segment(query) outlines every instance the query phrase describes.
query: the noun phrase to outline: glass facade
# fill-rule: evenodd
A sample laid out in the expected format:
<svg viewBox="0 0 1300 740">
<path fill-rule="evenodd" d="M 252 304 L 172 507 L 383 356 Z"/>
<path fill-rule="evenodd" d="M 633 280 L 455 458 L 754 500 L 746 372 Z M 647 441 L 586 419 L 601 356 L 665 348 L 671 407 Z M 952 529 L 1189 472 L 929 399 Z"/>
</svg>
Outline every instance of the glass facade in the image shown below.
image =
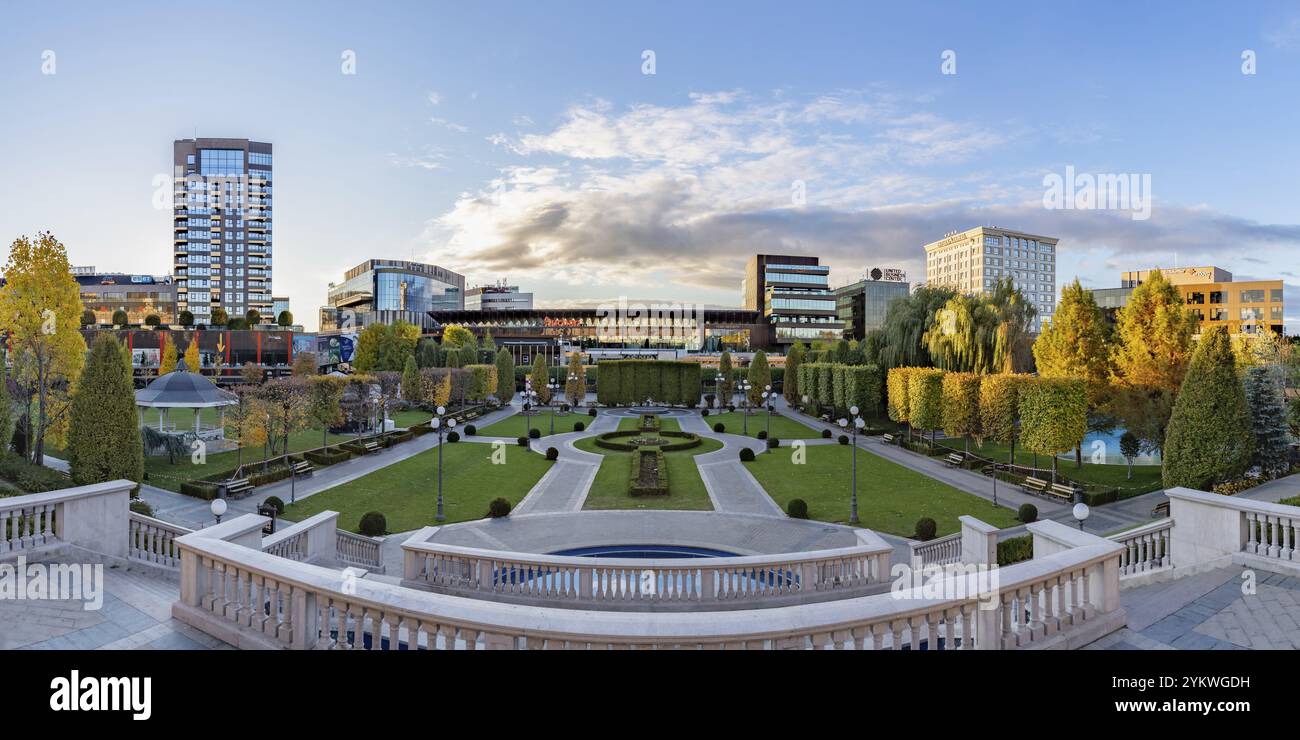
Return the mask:
<svg viewBox="0 0 1300 740">
<path fill-rule="evenodd" d="M 360 327 L 373 323 L 390 323 L 399 319 L 431 329 L 428 312 L 461 310 L 464 306 L 464 276 L 433 265 L 398 261 L 372 260 L 348 271 L 343 282 L 329 288 L 326 307 L 321 312 L 322 330 L 328 323 L 333 326 L 346 323 L 346 312 L 351 311 L 351 326 Z"/>
</svg>

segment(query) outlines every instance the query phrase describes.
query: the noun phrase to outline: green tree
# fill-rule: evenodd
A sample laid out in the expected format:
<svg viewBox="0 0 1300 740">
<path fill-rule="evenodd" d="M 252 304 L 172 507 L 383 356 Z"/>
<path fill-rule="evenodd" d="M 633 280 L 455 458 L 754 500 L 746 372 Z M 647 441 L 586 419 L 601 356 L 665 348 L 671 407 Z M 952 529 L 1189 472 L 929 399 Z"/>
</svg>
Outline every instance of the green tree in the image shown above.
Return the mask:
<svg viewBox="0 0 1300 740">
<path fill-rule="evenodd" d="M 192 327 L 196 321 L 193 313 L 187 310 L 182 310 L 178 316 L 178 323 L 184 327 Z"/>
<path fill-rule="evenodd" d="M 197 373 L 201 372 L 201 363 L 197 335 L 191 338 L 185 353 L 184 358 L 187 370 Z"/>
<path fill-rule="evenodd" d="M 218 307 L 211 310 L 210 326 L 227 326 L 229 321 L 228 315 L 225 309 L 220 307 Z"/>
<path fill-rule="evenodd" d="M 359 334 L 352 364 L 357 371 L 366 373 L 382 371 L 403 372 L 408 357 L 414 357 L 419 335 L 419 328 L 407 322 L 397 321 L 390 325 L 380 324 L 370 324 Z"/>
<path fill-rule="evenodd" d="M 102 333 L 97 336 L 80 379 L 72 395 L 69 422 L 67 453 L 72 480 L 75 485 L 86 485 L 120 479 L 139 483 L 143 477 L 143 449 L 133 389 L 132 368 L 120 342 L 112 334 Z"/>
<path fill-rule="evenodd" d="M 795 405 L 800 401 L 800 395 L 801 391 L 798 380 L 800 365 L 804 363 L 806 350 L 801 342 L 796 342 L 787 353 L 783 378 L 783 394 L 788 404 Z"/>
<path fill-rule="evenodd" d="M 430 337 L 422 337 L 418 340 L 416 356 L 418 365 L 421 369 L 441 366 L 440 350 L 437 341 Z"/>
<path fill-rule="evenodd" d="M 979 401 L 980 417 L 980 444 L 986 439 L 1008 444 L 1010 449 L 1007 463 L 1013 465 L 1015 460 L 1016 424 L 1019 417 L 1020 389 L 1030 376 L 1010 373 L 1000 373 L 983 377 L 980 383 L 980 397 Z"/>
<path fill-rule="evenodd" d="M 1203 334 L 1192 357 L 1181 388 L 1173 407 L 1163 451 L 1162 477 L 1166 488 L 1181 486 L 1209 491 L 1215 484 L 1239 478 L 1250 466 L 1255 444 L 1246 394 L 1236 368 L 1235 360 L 1226 327 L 1212 327 Z"/>
<path fill-rule="evenodd" d="M 97 324 L 97 319 L 95 313 L 89 309 L 83 311 L 81 319 L 81 326 L 84 328 Z"/>
<path fill-rule="evenodd" d="M 3 353 L 0 351 L 0 460 L 8 453 L 13 436 L 16 418 L 14 404 L 9 392 L 7 379 L 3 376 Z"/>
<path fill-rule="evenodd" d="M 515 364 L 512 354 L 503 346 L 497 353 L 495 359 L 498 383 L 495 394 L 499 402 L 504 405 L 508 405 L 512 400 L 515 393 Z"/>
<path fill-rule="evenodd" d="M 1073 449 L 1087 433 L 1087 390 L 1084 381 L 1074 378 L 1049 378 L 1037 377 L 1024 382 L 1019 389 L 1019 413 L 1021 424 L 1021 439 L 1024 447 L 1033 452 L 1050 456 L 1052 461 L 1052 483 L 1056 482 L 1059 453 Z"/>
<path fill-rule="evenodd" d="M 878 363 L 887 368 L 910 366 L 928 366 L 932 364 L 925 337 L 933 325 L 940 309 L 952 298 L 957 295 L 957 291 L 941 286 L 921 286 L 908 296 L 895 299 L 891 302 L 887 310 Z"/>
<path fill-rule="evenodd" d="M 724 350 L 720 357 L 719 362 L 718 372 L 721 378 L 718 392 L 719 398 L 719 404 L 722 408 L 728 406 L 731 402 L 734 390 L 734 377 L 732 357 L 729 351 Z"/>
<path fill-rule="evenodd" d="M 1113 374 L 1108 328 L 1101 310 L 1095 302 L 1092 292 L 1084 289 L 1077 278 L 1064 289 L 1055 314 L 1033 345 L 1033 352 L 1039 376 L 1053 378 L 1076 378 L 1085 381 L 1088 393 L 1089 410 L 1094 414 L 1109 403 L 1110 380 Z M 1076 468 L 1082 465 L 1081 446 L 1076 446 Z M 1099 426 L 1110 427 L 1109 418 L 1099 420 Z"/>
<path fill-rule="evenodd" d="M 161 324 L 161 318 L 156 314 L 150 314 L 145 317 L 144 324 L 156 330 Z"/>
<path fill-rule="evenodd" d="M 249 309 L 246 313 L 244 318 L 248 326 L 254 326 L 260 324 L 262 320 L 260 312 L 255 309 Z"/>
<path fill-rule="evenodd" d="M 457 348 L 467 346 L 476 346 L 477 342 L 472 332 L 464 326 L 458 325 L 449 325 L 444 328 L 442 339 L 443 348 Z"/>
<path fill-rule="evenodd" d="M 401 393 L 403 400 L 411 404 L 416 404 L 422 402 L 422 394 L 421 381 L 415 357 L 412 355 L 407 358 L 401 381 Z"/>
<path fill-rule="evenodd" d="M 942 409 L 942 387 L 944 371 L 931 368 L 915 368 L 908 376 L 908 414 L 909 424 L 923 431 L 931 430 L 931 446 L 934 442 L 933 431 L 941 427 L 943 422 Z"/>
<path fill-rule="evenodd" d="M 585 368 L 581 360 L 581 352 L 574 352 L 569 355 L 568 376 L 566 380 L 566 393 L 572 406 L 577 407 L 585 397 L 586 391 Z"/>
<path fill-rule="evenodd" d="M 893 422 L 907 424 L 909 442 L 912 426 L 910 419 L 910 399 L 909 380 L 911 373 L 920 368 L 906 367 L 894 367 L 888 369 L 886 377 L 887 411 L 888 416 Z"/>
<path fill-rule="evenodd" d="M 969 438 L 979 436 L 981 375 L 974 373 L 946 373 L 942 380 L 942 424 L 945 435 L 952 437 L 963 437 L 965 451 L 969 453 Z"/>
<path fill-rule="evenodd" d="M 550 391 L 547 385 L 549 378 L 549 365 L 544 354 L 538 352 L 533 364 L 530 376 L 532 391 L 543 404 L 550 404 Z"/>
<path fill-rule="evenodd" d="M 322 430 L 322 447 L 328 445 L 328 429 L 339 424 L 343 418 L 341 406 L 346 383 L 345 379 L 334 376 L 318 376 L 309 377 L 307 404 L 307 414 L 313 424 Z"/>
<path fill-rule="evenodd" d="M 85 363 L 87 347 L 80 333 L 80 317 L 83 310 L 78 285 L 72 276 L 64 246 L 49 232 L 40 232 L 35 240 L 22 236 L 12 243 L 4 272 L 5 284 L 0 289 L 0 330 L 8 334 L 8 357 L 12 365 L 12 376 L 27 398 L 35 398 L 36 408 L 27 414 L 31 443 L 23 448 L 33 463 L 42 464 L 47 434 L 56 444 L 66 438 L 69 391 L 75 387 Z"/>
<path fill-rule="evenodd" d="M 309 377 L 318 374 L 318 362 L 316 354 L 312 352 L 299 352 L 294 354 L 294 360 L 292 370 L 292 375 L 302 377 Z"/>
<path fill-rule="evenodd" d="M 1255 365 L 1246 369 L 1244 390 L 1250 414 L 1255 442 L 1251 466 L 1257 468 L 1265 476 L 1271 478 L 1285 475 L 1290 469 L 1290 440 L 1288 435 L 1287 416 L 1280 379 L 1274 367 L 1266 365 Z"/>
<path fill-rule="evenodd" d="M 162 353 L 159 369 L 159 376 L 165 375 L 176 370 L 179 359 L 175 341 L 167 341 Z"/>
<path fill-rule="evenodd" d="M 747 379 L 751 387 L 749 391 L 749 399 L 752 406 L 762 405 L 762 395 L 771 383 L 771 371 L 765 353 L 759 349 L 755 354 L 748 369 Z"/>
<path fill-rule="evenodd" d="M 111 316 L 111 324 L 115 327 L 124 327 L 128 325 L 129 321 L 129 317 L 126 311 L 121 309 L 116 309 Z"/>
<path fill-rule="evenodd" d="M 1197 318 L 1187 310 L 1177 290 L 1167 282 L 1159 270 L 1153 270 L 1146 281 L 1135 288 L 1126 306 L 1117 312 L 1113 375 L 1116 392 L 1112 400 L 1115 414 L 1142 440 L 1147 449 L 1160 450 L 1167 436 L 1166 428 L 1192 354 L 1192 336 L 1199 326 Z"/>
<path fill-rule="evenodd" d="M 282 327 L 288 327 L 294 325 L 294 318 L 292 313 L 287 310 L 282 310 L 277 317 L 277 324 Z"/>
<path fill-rule="evenodd" d="M 1137 457 L 1141 451 L 1141 443 L 1138 437 L 1130 431 L 1126 430 L 1121 436 L 1119 443 L 1121 455 L 1126 459 L 1127 465 L 1127 479 L 1132 480 L 1132 473 L 1133 459 Z"/>
</svg>

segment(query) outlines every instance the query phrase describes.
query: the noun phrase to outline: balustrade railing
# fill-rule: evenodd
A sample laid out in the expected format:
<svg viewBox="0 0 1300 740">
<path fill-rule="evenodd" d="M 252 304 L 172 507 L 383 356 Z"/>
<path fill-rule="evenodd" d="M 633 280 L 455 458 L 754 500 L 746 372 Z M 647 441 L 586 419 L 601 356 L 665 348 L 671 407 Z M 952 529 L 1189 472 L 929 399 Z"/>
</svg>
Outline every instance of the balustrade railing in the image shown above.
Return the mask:
<svg viewBox="0 0 1300 740">
<path fill-rule="evenodd" d="M 343 530 L 339 528 L 336 532 L 336 547 L 337 557 L 341 562 L 373 570 L 382 570 L 384 566 L 382 557 L 380 540 Z"/>
<path fill-rule="evenodd" d="M 55 503 L 35 502 L 25 502 L 20 500 L 27 497 L 16 497 L 9 499 L 0 499 L 0 553 L 28 550 L 56 540 L 55 517 L 56 507 Z"/>
<path fill-rule="evenodd" d="M 1121 578 L 1168 568 L 1172 566 L 1170 543 L 1170 537 L 1174 522 L 1167 518 L 1110 536 L 1109 539 L 1126 547 L 1121 555 L 1120 566 Z"/>
<path fill-rule="evenodd" d="M 131 511 L 129 515 L 128 544 L 128 558 L 135 560 L 154 564 L 167 568 L 179 568 L 179 550 L 176 546 L 175 539 L 191 532 L 192 530 Z"/>
<path fill-rule="evenodd" d="M 944 565 L 960 562 L 962 553 L 962 532 L 956 533 L 924 542 L 910 542 L 911 556 L 911 564 L 913 568 L 923 567 L 933 565 Z"/>
</svg>

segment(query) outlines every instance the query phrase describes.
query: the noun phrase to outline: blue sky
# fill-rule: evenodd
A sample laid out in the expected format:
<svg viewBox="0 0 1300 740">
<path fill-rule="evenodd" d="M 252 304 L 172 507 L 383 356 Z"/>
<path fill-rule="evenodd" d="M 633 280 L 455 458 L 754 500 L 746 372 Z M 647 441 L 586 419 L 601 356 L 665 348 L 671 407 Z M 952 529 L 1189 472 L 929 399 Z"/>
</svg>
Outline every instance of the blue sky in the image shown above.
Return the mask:
<svg viewBox="0 0 1300 740">
<path fill-rule="evenodd" d="M 275 293 L 290 295 L 297 318 L 312 328 L 327 283 L 366 257 L 413 257 L 466 273 L 473 283 L 506 278 L 536 292 L 542 305 L 593 303 L 624 297 L 737 305 L 743 260 L 756 251 L 818 254 L 831 264 L 837 284 L 875 265 L 898 265 L 922 279 L 921 245 L 950 230 L 991 223 L 1061 237 L 1058 284 L 1078 276 L 1094 288 L 1118 285 L 1118 271 L 1160 265 L 1218 264 L 1239 276 L 1287 280 L 1289 332 L 1300 331 L 1299 222 L 1300 156 L 1293 129 L 1300 114 L 1300 6 L 1284 3 L 706 3 L 51 3 L 0 5 L 0 243 L 48 227 L 66 243 L 75 264 L 161 274 L 170 266 L 170 213 L 154 207 L 154 177 L 169 172 L 171 140 L 195 135 L 247 137 L 275 144 Z M 1043 176 L 1077 172 L 1150 174 L 1154 203 L 1148 221 L 1122 211 L 1043 209 Z M 343 50 L 356 52 L 357 75 L 341 74 Z M 1254 51 L 1258 74 L 1242 75 L 1242 50 Z M 956 75 L 940 74 L 943 51 L 956 53 Z M 41 74 L 43 51 L 55 51 L 55 74 Z M 642 74 L 644 50 L 655 52 L 655 75 Z M 795 180 L 807 185 L 804 204 L 790 198 Z"/>
</svg>

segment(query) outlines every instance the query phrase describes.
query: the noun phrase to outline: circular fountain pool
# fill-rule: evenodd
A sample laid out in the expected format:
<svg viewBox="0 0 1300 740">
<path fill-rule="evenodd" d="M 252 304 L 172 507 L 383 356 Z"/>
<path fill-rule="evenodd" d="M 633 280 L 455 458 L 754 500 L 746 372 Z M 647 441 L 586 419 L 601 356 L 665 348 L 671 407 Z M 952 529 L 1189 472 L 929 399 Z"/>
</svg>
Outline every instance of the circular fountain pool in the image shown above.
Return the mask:
<svg viewBox="0 0 1300 740">
<path fill-rule="evenodd" d="M 737 553 L 710 548 L 672 545 L 606 545 L 564 549 L 549 554 L 561 556 L 645 559 L 684 558 L 703 558 L 736 557 Z"/>
</svg>

